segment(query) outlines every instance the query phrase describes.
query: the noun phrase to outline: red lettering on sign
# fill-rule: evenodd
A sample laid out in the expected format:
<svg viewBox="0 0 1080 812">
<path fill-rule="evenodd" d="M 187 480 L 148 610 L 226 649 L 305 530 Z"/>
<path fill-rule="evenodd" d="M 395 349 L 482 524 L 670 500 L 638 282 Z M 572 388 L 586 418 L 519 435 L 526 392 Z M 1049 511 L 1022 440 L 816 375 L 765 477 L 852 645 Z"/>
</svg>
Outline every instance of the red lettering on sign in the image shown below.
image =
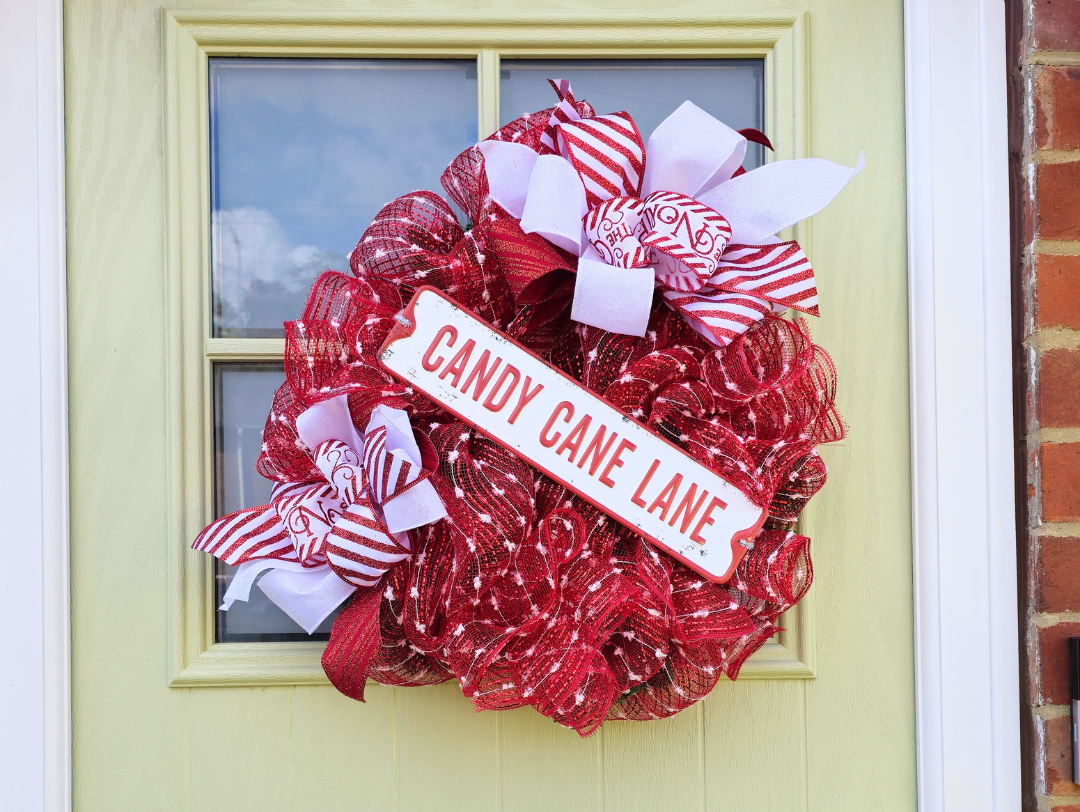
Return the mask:
<svg viewBox="0 0 1080 812">
<path fill-rule="evenodd" d="M 431 357 L 444 336 L 449 336 L 447 343 L 448 348 L 453 347 L 458 336 L 458 331 L 453 325 L 445 325 L 440 329 L 422 357 L 422 365 L 425 370 L 433 372 L 446 360 L 440 355 L 437 361 L 432 361 Z"/>
<path fill-rule="evenodd" d="M 674 501 L 676 497 L 683 478 L 682 473 L 677 473 L 657 496 L 649 507 L 647 512 L 652 513 L 657 507 L 661 508 L 660 517 L 661 521 L 665 520 L 667 513 Z"/>
<path fill-rule="evenodd" d="M 472 397 L 473 401 L 478 401 L 503 360 L 497 357 L 490 369 L 487 368 L 491 353 L 486 348 L 468 376 L 462 389 L 463 393 L 468 393 L 469 387 L 476 381 Z"/>
<path fill-rule="evenodd" d="M 660 459 L 655 459 L 630 500 L 636 505 L 643 508 L 646 508 L 646 502 L 640 498 L 645 489 L 648 485 L 660 464 Z"/>
<path fill-rule="evenodd" d="M 668 523 L 673 528 L 681 513 L 683 517 L 679 532 L 686 534 L 693 520 L 704 503 L 709 491 L 704 490 L 695 503 L 697 487 L 696 483 L 692 483 Z"/>
<path fill-rule="evenodd" d="M 559 441 L 561 435 L 558 431 L 553 436 L 549 436 L 549 433 L 561 413 L 566 412 L 565 422 L 569 423 L 573 417 L 574 413 L 574 407 L 569 401 L 563 401 L 556 406 L 540 434 L 539 439 L 542 445 L 549 448 L 553 446 Z"/>
<path fill-rule="evenodd" d="M 597 470 L 618 436 L 616 432 L 611 433 L 605 445 L 606 426 L 601 425 L 590 441 L 577 465 L 580 470 L 592 454 L 593 460 L 589 469 L 589 474 L 594 477 Z"/>
<path fill-rule="evenodd" d="M 556 451 L 556 455 L 560 455 L 564 451 L 569 450 L 568 459 L 570 463 L 574 462 L 589 427 L 592 421 L 592 417 L 587 413 L 571 431 L 563 442 Z"/>
<path fill-rule="evenodd" d="M 529 387 L 532 379 L 527 375 L 518 401 L 508 420 L 508 424 L 514 424 L 524 407 L 540 393 L 544 389 L 544 384 L 537 384 L 536 388 L 530 392 Z"/>
<path fill-rule="evenodd" d="M 713 510 L 717 507 L 726 510 L 727 504 L 717 497 L 714 496 L 708 507 L 698 523 L 690 537 L 694 541 L 700 544 L 705 544 L 707 540 L 699 535 L 706 525 L 712 525 L 715 520 L 711 518 Z"/>
<path fill-rule="evenodd" d="M 472 352 L 476 345 L 476 341 L 470 338 L 438 376 L 440 380 L 445 379 L 448 375 L 452 375 L 451 385 L 456 388 L 460 385 L 461 378 L 470 359 Z"/>
<path fill-rule="evenodd" d="M 483 405 L 490 411 L 495 412 L 501 411 L 509 401 L 520 381 L 520 374 L 516 367 L 507 364 Z M 512 380 L 503 392 L 501 397 L 496 401 L 502 387 L 511 375 Z"/>
<path fill-rule="evenodd" d="M 622 467 L 624 462 L 621 458 L 622 452 L 627 451 L 632 452 L 636 451 L 637 447 L 634 443 L 624 438 L 619 444 L 600 476 L 599 481 L 608 487 L 613 488 L 615 484 L 610 475 L 613 469 L 618 467 Z"/>
</svg>

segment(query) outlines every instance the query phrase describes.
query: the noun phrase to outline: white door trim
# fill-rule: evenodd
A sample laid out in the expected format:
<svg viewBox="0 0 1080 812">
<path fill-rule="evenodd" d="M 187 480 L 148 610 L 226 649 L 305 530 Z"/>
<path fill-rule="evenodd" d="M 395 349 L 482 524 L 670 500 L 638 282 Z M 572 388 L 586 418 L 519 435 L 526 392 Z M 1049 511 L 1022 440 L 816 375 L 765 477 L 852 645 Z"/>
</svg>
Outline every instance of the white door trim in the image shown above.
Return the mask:
<svg viewBox="0 0 1080 812">
<path fill-rule="evenodd" d="M 919 806 L 923 812 L 964 809 L 1015 811 L 1020 803 L 1017 627 L 1005 79 L 1004 7 L 990 0 L 906 0 L 908 207 L 911 347 L 913 502 Z M 9 305 L 0 326 L 4 389 L 19 396 L 0 399 L 0 417 L 10 444 L 0 486 L 0 513 L 9 519 L 4 532 L 22 541 L 20 562 L 0 569 L 0 661 L 0 809 L 70 810 L 70 656 L 68 600 L 66 322 L 64 242 L 61 0 L 13 0 L 0 5 L 0 153 L 0 253 Z"/>
<path fill-rule="evenodd" d="M 910 353 L 916 682 L 919 809 L 925 812 L 966 809 L 1011 812 L 1020 808 L 1019 674 L 1013 436 L 1005 20 L 1002 0 L 905 0 Z"/>
<path fill-rule="evenodd" d="M 0 475 L 0 512 L 6 556 L 0 570 L 0 764 L 0 809 L 62 812 L 71 808 L 70 658 L 68 584 L 68 470 L 67 419 L 62 0 L 6 0 L 0 4 L 0 136 L 0 268 L 3 272 L 5 304 L 0 322 L 0 423 L 4 428 L 4 452 Z"/>
</svg>

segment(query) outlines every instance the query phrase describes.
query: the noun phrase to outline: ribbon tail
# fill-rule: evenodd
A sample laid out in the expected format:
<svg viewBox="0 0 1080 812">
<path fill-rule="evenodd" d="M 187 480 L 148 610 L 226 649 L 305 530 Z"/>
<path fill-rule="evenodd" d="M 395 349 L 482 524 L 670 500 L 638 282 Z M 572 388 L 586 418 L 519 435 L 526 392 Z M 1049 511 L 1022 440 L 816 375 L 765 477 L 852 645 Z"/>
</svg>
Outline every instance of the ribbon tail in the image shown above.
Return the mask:
<svg viewBox="0 0 1080 812">
<path fill-rule="evenodd" d="M 329 566 L 324 565 L 314 569 L 297 569 L 275 566 L 258 581 L 258 586 L 268 598 L 309 634 L 314 633 L 327 617 L 355 591 L 356 587 L 345 582 L 333 572 Z"/>
<path fill-rule="evenodd" d="M 310 635 L 356 588 L 344 582 L 325 565 L 313 568 L 306 567 L 297 562 L 285 562 L 265 559 L 245 562 L 241 564 L 224 596 L 220 610 L 228 611 L 236 601 L 249 601 L 251 589 L 261 574 L 266 573 L 257 584 L 267 597 Z"/>
<path fill-rule="evenodd" d="M 761 320 L 771 311 L 770 304 L 763 299 L 739 293 L 733 294 L 703 289 L 693 293 L 666 290 L 663 295 L 668 306 L 683 316 L 689 326 L 712 343 L 723 347 Z"/>
<path fill-rule="evenodd" d="M 822 210 L 864 166 L 865 158 L 861 153 L 857 165 L 851 168 L 820 159 L 799 159 L 772 162 L 734 178 L 696 196 L 700 203 L 722 213 L 730 224 L 733 243 L 762 244 L 774 242 L 776 233 Z"/>
<path fill-rule="evenodd" d="M 611 332 L 644 337 L 651 312 L 656 273 L 652 267 L 621 268 L 583 257 L 579 262 L 571 315 L 573 320 Z"/>
<path fill-rule="evenodd" d="M 264 559 L 298 560 L 290 537 L 272 504 L 250 508 L 246 508 L 224 516 L 205 528 L 192 545 L 192 549 L 208 553 L 231 565 L 239 565 L 249 560 Z"/>
<path fill-rule="evenodd" d="M 815 316 L 819 316 L 817 291 L 814 271 L 809 260 L 796 241 L 762 245 L 729 245 L 719 260 L 716 272 L 706 283 L 710 288 L 732 294 L 748 294 L 785 308 L 790 308 Z"/>
<path fill-rule="evenodd" d="M 376 587 L 355 593 L 351 603 L 335 620 L 328 643 L 321 659 L 323 669 L 331 683 L 344 695 L 363 702 L 369 662 L 381 644 L 379 613 L 382 595 Z"/>
</svg>

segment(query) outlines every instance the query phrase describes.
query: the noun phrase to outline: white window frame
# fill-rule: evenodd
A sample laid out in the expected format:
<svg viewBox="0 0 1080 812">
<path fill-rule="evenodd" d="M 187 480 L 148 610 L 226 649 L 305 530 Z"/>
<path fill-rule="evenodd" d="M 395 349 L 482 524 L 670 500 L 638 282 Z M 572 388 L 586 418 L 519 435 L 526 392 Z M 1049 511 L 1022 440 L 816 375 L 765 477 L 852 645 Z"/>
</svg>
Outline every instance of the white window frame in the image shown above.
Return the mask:
<svg viewBox="0 0 1080 812">
<path fill-rule="evenodd" d="M 496 131 L 499 120 L 498 74 L 501 59 L 606 57 L 693 58 L 701 56 L 763 59 L 765 88 L 764 123 L 779 159 L 806 157 L 808 117 L 805 112 L 809 68 L 806 13 L 780 13 L 767 17 L 683 15 L 649 38 L 644 35 L 654 24 L 644 19 L 612 20 L 596 14 L 562 22 L 563 29 L 527 18 L 503 20 L 496 35 L 485 18 L 459 15 L 388 21 L 377 17 L 328 18 L 316 28 L 308 15 L 261 13 L 239 17 L 214 10 L 163 10 L 166 192 L 166 308 L 168 331 L 166 418 L 169 453 L 168 539 L 170 685 L 174 687 L 255 685 L 325 684 L 321 642 L 216 642 L 212 558 L 190 551 L 190 542 L 213 517 L 213 364 L 236 361 L 282 361 L 284 339 L 216 338 L 210 337 L 211 266 L 208 230 L 200 226 L 211 221 L 208 187 L 191 179 L 210 178 L 208 141 L 208 61 L 215 56 L 306 56 L 447 58 L 476 59 L 480 137 Z M 783 630 L 754 653 L 741 668 L 740 679 L 812 679 L 815 674 L 815 594 L 813 590 L 783 617 Z M 811 537 L 820 504 L 814 501 L 801 516 L 800 529 Z M 791 235 L 812 253 L 808 223 L 793 227 Z"/>
<path fill-rule="evenodd" d="M 991 0 L 906 0 L 908 236 L 911 352 L 915 645 L 919 809 L 925 812 L 971 809 L 1011 812 L 1020 807 L 1019 673 L 1016 583 L 1004 6 Z M 0 246 L 9 294 L 25 305 L 8 309 L 0 323 L 6 385 L 20 397 L 0 401 L 9 444 L 0 493 L 0 513 L 18 523 L 4 527 L 23 544 L 18 562 L 6 559 L 0 577 L 0 617 L 19 619 L 0 628 L 0 808 L 57 811 L 71 809 L 70 641 L 68 596 L 66 322 L 63 179 L 62 0 L 12 0 L 0 6 L 0 139 Z"/>
</svg>

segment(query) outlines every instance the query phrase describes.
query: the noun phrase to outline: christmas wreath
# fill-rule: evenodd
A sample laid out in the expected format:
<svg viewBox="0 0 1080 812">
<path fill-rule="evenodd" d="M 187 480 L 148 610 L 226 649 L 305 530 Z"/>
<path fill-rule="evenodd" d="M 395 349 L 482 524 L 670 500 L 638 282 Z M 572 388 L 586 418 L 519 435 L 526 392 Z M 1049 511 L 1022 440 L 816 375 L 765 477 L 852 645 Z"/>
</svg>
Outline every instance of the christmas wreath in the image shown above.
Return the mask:
<svg viewBox="0 0 1080 812">
<path fill-rule="evenodd" d="M 772 162 L 747 173 L 741 168 L 748 140 L 770 145 L 757 130 L 734 131 L 686 101 L 644 142 L 626 111 L 600 117 L 563 82 L 554 83 L 558 106 L 519 118 L 456 158 L 441 178 L 448 196 L 470 220 L 464 229 L 445 199 L 424 190 L 399 197 L 381 210 L 350 255 L 351 275 L 328 271 L 316 280 L 301 319 L 286 324 L 285 382 L 274 397 L 256 469 L 275 483 L 270 504 L 223 516 L 205 529 L 193 546 L 239 568 L 222 606 L 246 599 L 254 582 L 309 632 L 345 601 L 323 656 L 324 670 L 338 690 L 361 701 L 366 679 L 403 687 L 457 680 L 478 711 L 528 706 L 585 736 L 609 719 L 648 720 L 670 716 L 708 695 L 723 673 L 733 680 L 746 659 L 777 631 L 777 618 L 804 596 L 812 577 L 808 538 L 793 531 L 800 512 L 825 481 L 826 469 L 814 446 L 842 438 L 845 429 L 835 409 L 835 366 L 789 309 L 817 315 L 815 274 L 798 244 L 777 240 L 776 232 L 821 209 L 858 170 L 814 159 Z M 404 323 L 410 298 L 430 287 L 745 494 L 762 515 L 722 578 L 706 577 L 588 499 L 385 367 L 382 348 Z M 674 526 L 695 509 L 693 495 L 676 506 L 674 489 L 648 509 Z M 480 396 L 496 371 L 476 366 L 461 390 Z"/>
</svg>

